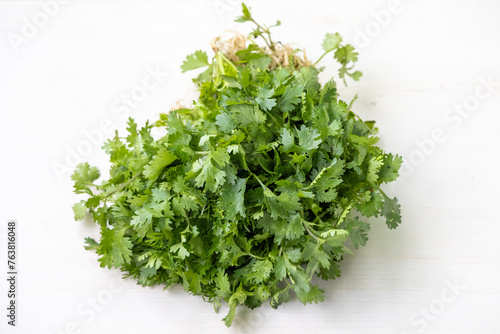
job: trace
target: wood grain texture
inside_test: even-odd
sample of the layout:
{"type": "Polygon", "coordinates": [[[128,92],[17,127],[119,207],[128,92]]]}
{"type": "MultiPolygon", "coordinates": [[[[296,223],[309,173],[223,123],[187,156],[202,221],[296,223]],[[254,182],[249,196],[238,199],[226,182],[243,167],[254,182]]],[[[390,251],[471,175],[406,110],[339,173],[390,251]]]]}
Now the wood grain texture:
{"type": "MultiPolygon", "coordinates": [[[[124,131],[127,114],[139,120],[153,119],[179,99],[192,99],[190,78],[178,69],[185,55],[201,48],[209,50],[209,39],[227,29],[249,30],[232,22],[240,7],[235,1],[208,1],[74,2],[63,5],[16,53],[8,37],[21,32],[24,18],[30,20],[42,10],[39,2],[0,1],[0,109],[2,118],[0,175],[4,176],[0,194],[1,269],[5,260],[5,222],[13,218],[19,221],[19,327],[7,328],[3,310],[0,315],[0,333],[219,333],[301,333],[306,332],[343,333],[406,333],[485,334],[500,333],[500,220],[499,216],[500,112],[500,1],[400,1],[400,11],[386,20],[374,14],[389,10],[389,1],[248,1],[256,16],[269,24],[280,18],[283,26],[276,30],[276,39],[305,45],[309,58],[316,59],[321,53],[320,44],[325,33],[338,31],[360,51],[359,69],[365,74],[361,81],[339,89],[344,100],[360,94],[354,110],[364,118],[377,120],[382,147],[405,157],[405,177],[385,190],[401,200],[404,224],[389,232],[382,221],[373,218],[369,244],[342,262],[342,277],[334,281],[318,282],[325,291],[325,303],[304,306],[295,300],[273,311],[268,305],[254,311],[240,308],[233,328],[226,329],[211,305],[177,287],[167,292],[158,287],[144,288],[120,279],[120,272],[100,269],[95,255],[82,248],[84,237],[98,235],[91,222],[74,223],[71,207],[76,200],[67,170],[56,172],[54,168],[74,163],[73,150],[105,171],[106,157],[99,147],[117,129],[124,131]],[[120,99],[141,84],[148,71],[158,70],[169,73],[160,77],[158,87],[147,92],[146,98],[127,110],[117,108],[120,99]],[[360,43],[359,30],[372,34],[367,43],[360,43]],[[431,140],[436,128],[441,130],[443,141],[431,140]],[[464,110],[463,116],[453,111],[456,104],[464,110]],[[493,81],[489,88],[483,81],[493,81]]],[[[325,81],[336,74],[332,59],[327,59],[321,78],[325,81]]],[[[0,282],[0,308],[4,310],[6,285],[4,278],[0,282]]]]}

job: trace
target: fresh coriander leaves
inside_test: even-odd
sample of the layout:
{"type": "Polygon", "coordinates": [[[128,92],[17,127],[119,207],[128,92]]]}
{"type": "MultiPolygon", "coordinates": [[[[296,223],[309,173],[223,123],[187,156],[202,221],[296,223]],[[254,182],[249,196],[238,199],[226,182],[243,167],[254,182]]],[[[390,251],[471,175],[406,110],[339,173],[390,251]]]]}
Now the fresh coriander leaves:
{"type": "MultiPolygon", "coordinates": [[[[396,228],[401,222],[400,206],[396,198],[390,198],[380,188],[382,184],[395,181],[402,162],[401,156],[386,153],[378,147],[374,121],[363,121],[352,111],[354,99],[349,104],[340,99],[333,79],[321,86],[318,79],[319,70],[298,50],[272,40],[269,27],[256,23],[247,6],[243,5],[243,13],[236,21],[254,23],[255,29],[243,44],[240,36],[224,45],[219,44],[213,57],[201,50],[189,55],[181,66],[182,72],[202,68],[206,69],[194,80],[201,94],[193,107],[176,110],[161,115],[155,126],[166,128],[168,134],[156,141],[151,134],[152,125],[140,127],[130,118],[125,139],[117,135],[102,146],[110,158],[110,177],[96,184],[100,176],[98,169],[85,163],[79,165],[72,176],[75,192],[88,197],[73,206],[75,220],[82,220],[88,213],[101,229],[100,240],[87,239],[85,248],[97,252],[102,267],[118,268],[144,286],[181,284],[186,291],[212,301],[217,310],[224,300],[230,308],[224,320],[228,327],[232,324],[239,304],[254,308],[267,301],[275,308],[289,300],[294,293],[303,304],[324,301],[324,292],[310,280],[315,276],[330,280],[341,275],[338,264],[349,251],[348,241],[355,249],[367,243],[370,223],[367,217],[384,217],[389,228],[396,228]],[[257,37],[265,41],[263,46],[253,41],[257,37]]],[[[351,70],[359,55],[350,44],[343,45],[341,35],[327,34],[323,44],[325,55],[331,52],[340,64],[339,77],[345,81],[347,75],[357,81],[362,73],[351,70]]]]}

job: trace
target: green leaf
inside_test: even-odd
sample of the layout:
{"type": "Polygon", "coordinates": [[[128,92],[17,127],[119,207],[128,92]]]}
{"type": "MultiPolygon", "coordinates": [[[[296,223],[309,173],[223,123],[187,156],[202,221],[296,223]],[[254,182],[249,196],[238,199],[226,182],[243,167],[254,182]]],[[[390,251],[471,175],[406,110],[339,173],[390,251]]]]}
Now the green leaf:
{"type": "Polygon", "coordinates": [[[275,105],[276,107],[276,99],[272,98],[270,97],[272,97],[274,93],[274,89],[272,89],[260,88],[259,92],[256,98],[256,101],[259,105],[262,110],[271,110],[275,105]]]}
{"type": "Polygon", "coordinates": [[[150,180],[156,180],[162,172],[165,167],[169,165],[176,160],[177,160],[177,156],[176,156],[163,147],[161,147],[156,155],[144,169],[143,173],[146,178],[150,180]]]}
{"type": "Polygon", "coordinates": [[[220,207],[224,214],[224,219],[231,221],[235,219],[239,213],[240,217],[246,217],[244,201],[244,196],[246,188],[246,179],[238,178],[234,185],[227,183],[222,187],[222,195],[220,201],[220,207]]]}
{"type": "Polygon", "coordinates": [[[215,283],[217,287],[216,295],[224,299],[232,295],[231,288],[230,282],[228,276],[221,267],[217,269],[217,274],[215,278],[215,283]]]}
{"type": "Polygon", "coordinates": [[[334,159],[328,167],[324,167],[321,171],[317,172],[317,171],[313,174],[315,177],[309,186],[307,187],[308,189],[314,187],[325,189],[333,188],[342,182],[340,177],[344,174],[345,170],[345,161],[341,160],[334,159]]]}
{"type": "Polygon", "coordinates": [[[177,253],[179,257],[183,260],[187,257],[188,257],[190,253],[187,250],[183,245],[182,243],[178,243],[174,245],[173,244],[170,248],[170,251],[173,253],[177,253]]]}
{"type": "Polygon", "coordinates": [[[92,167],[91,167],[87,162],[78,164],[74,172],[71,177],[72,180],[79,183],[83,185],[92,185],[94,181],[100,177],[100,175],[99,171],[96,167],[92,167]]]}
{"type": "Polygon", "coordinates": [[[391,229],[395,229],[401,222],[401,217],[400,204],[398,203],[398,199],[394,197],[393,199],[384,196],[384,207],[382,213],[385,218],[386,218],[386,222],[387,226],[391,229]]]}
{"type": "Polygon", "coordinates": [[[181,66],[181,68],[183,73],[187,71],[192,70],[199,68],[204,67],[209,65],[208,61],[208,57],[206,53],[206,52],[199,50],[192,54],[188,55],[181,66]]]}
{"type": "Polygon", "coordinates": [[[369,217],[373,216],[377,217],[381,212],[384,206],[384,197],[380,194],[376,192],[371,193],[369,190],[367,195],[368,199],[364,202],[357,204],[357,208],[364,216],[369,217]]]}
{"type": "Polygon", "coordinates": [[[341,225],[346,227],[344,228],[349,232],[349,236],[351,241],[353,245],[356,249],[361,246],[365,246],[368,240],[368,233],[370,229],[370,225],[367,223],[359,220],[359,217],[355,217],[354,219],[346,219],[345,223],[341,225]]]}
{"type": "Polygon", "coordinates": [[[340,64],[346,64],[350,62],[356,62],[358,59],[358,53],[354,51],[354,47],[352,45],[348,44],[336,50],[334,56],[340,64]]]}
{"type": "Polygon", "coordinates": [[[138,136],[137,125],[134,120],[130,117],[127,123],[128,125],[128,127],[126,128],[129,133],[129,136],[126,137],[126,139],[129,145],[127,146],[132,147],[133,147],[137,140],[138,136]]]}
{"type": "Polygon", "coordinates": [[[208,158],[203,161],[203,159],[196,161],[193,165],[193,170],[196,174],[196,172],[200,171],[198,175],[195,179],[195,183],[197,187],[203,187],[205,184],[205,188],[213,192],[221,186],[225,181],[225,177],[226,173],[215,166],[212,162],[212,158],[208,158]]]}
{"type": "Polygon", "coordinates": [[[379,178],[379,182],[383,182],[386,183],[391,182],[396,180],[399,175],[398,171],[400,168],[403,161],[401,156],[397,155],[393,155],[389,153],[389,154],[385,155],[383,159],[383,165],[378,173],[379,178]]]}
{"type": "MultiPolygon", "coordinates": [[[[348,231],[341,229],[331,229],[327,231],[322,233],[321,232],[321,237],[326,238],[330,237],[333,238],[337,238],[344,239],[348,237],[348,231]]],[[[343,219],[338,219],[341,220],[343,219]]]]}
{"type": "Polygon", "coordinates": [[[275,219],[279,217],[286,219],[290,219],[293,214],[301,209],[301,205],[298,197],[293,195],[289,193],[281,193],[278,197],[270,190],[266,187],[264,191],[264,200],[271,215],[271,217],[275,219]]]}
{"type": "Polygon", "coordinates": [[[83,247],[87,250],[97,250],[99,247],[99,243],[97,242],[93,239],[89,237],[88,236],[85,240],[86,246],[83,247]]]}
{"type": "Polygon", "coordinates": [[[174,111],[171,111],[166,117],[165,124],[166,122],[168,132],[172,134],[178,133],[183,134],[187,133],[186,132],[186,127],[181,117],[178,112],[174,111]]]}
{"type": "Polygon", "coordinates": [[[79,194],[84,193],[91,195],[93,194],[91,188],[88,186],[94,186],[93,182],[100,177],[99,170],[95,167],[91,167],[87,162],[78,164],[75,170],[71,176],[71,178],[74,182],[74,187],[75,193],[79,194]]]}
{"type": "Polygon", "coordinates": [[[252,19],[250,11],[248,7],[243,3],[242,4],[242,13],[243,15],[236,18],[235,21],[236,22],[244,22],[249,21],[252,19]]]}
{"type": "Polygon", "coordinates": [[[368,166],[368,170],[366,174],[366,178],[367,182],[373,185],[376,185],[379,176],[378,173],[383,164],[382,159],[382,157],[378,156],[380,157],[372,157],[369,161],[368,166]]]}
{"type": "Polygon", "coordinates": [[[342,37],[337,33],[333,34],[331,33],[327,33],[322,44],[322,49],[326,52],[330,51],[339,47],[339,46],[342,41],[342,37]]]}
{"type": "Polygon", "coordinates": [[[287,288],[280,290],[272,296],[271,302],[271,307],[276,308],[278,308],[278,306],[291,300],[289,293],[289,289],[287,286],[287,288]]]}
{"type": "Polygon", "coordinates": [[[265,281],[269,278],[271,273],[273,270],[273,266],[271,262],[267,259],[263,260],[260,260],[256,261],[252,267],[253,276],[255,284],[256,283],[261,283],[265,281]]]}
{"type": "Polygon", "coordinates": [[[352,73],[347,73],[353,80],[358,81],[359,81],[362,76],[362,72],[358,71],[356,71],[352,73]]]}
{"type": "Polygon", "coordinates": [[[153,216],[153,212],[151,210],[146,207],[142,207],[133,217],[131,221],[131,225],[138,233],[138,234],[142,236],[146,234],[147,231],[151,226],[153,216]]]}
{"type": "Polygon", "coordinates": [[[278,258],[277,256],[276,263],[274,269],[275,275],[277,280],[280,281],[284,279],[287,275],[287,271],[285,263],[285,259],[283,257],[279,256],[278,258]]]}
{"type": "Polygon", "coordinates": [[[334,58],[343,66],[339,70],[339,77],[345,81],[345,76],[347,75],[354,79],[355,81],[359,80],[362,75],[362,73],[358,71],[353,72],[349,72],[352,66],[348,67],[351,63],[357,62],[358,58],[358,53],[355,51],[353,46],[347,43],[346,45],[338,48],[334,54],[334,58]]]}
{"type": "Polygon", "coordinates": [[[300,250],[295,248],[296,249],[291,249],[286,252],[287,258],[292,262],[298,262],[301,256],[301,252],[300,250]]]}
{"type": "Polygon", "coordinates": [[[254,67],[259,70],[262,71],[268,68],[268,67],[271,62],[271,58],[267,56],[261,56],[257,58],[250,59],[249,64],[249,65],[254,67]]]}
{"type": "Polygon", "coordinates": [[[342,123],[338,120],[334,120],[330,121],[330,116],[328,115],[328,111],[326,107],[322,107],[318,108],[313,108],[313,123],[314,125],[321,135],[321,139],[325,140],[328,136],[337,136],[341,131],[342,127],[342,123]]]}
{"type": "Polygon", "coordinates": [[[294,141],[294,135],[291,129],[283,128],[282,127],[280,137],[282,145],[283,145],[281,149],[284,153],[289,153],[294,151],[297,147],[294,141]]]}
{"type": "Polygon", "coordinates": [[[290,240],[294,240],[298,239],[301,235],[303,235],[305,231],[302,222],[299,217],[298,215],[291,215],[291,216],[288,222],[286,223],[285,228],[285,237],[290,240]]]}
{"type": "Polygon", "coordinates": [[[118,268],[122,265],[127,263],[131,260],[133,243],[131,241],[129,237],[124,237],[125,228],[116,228],[112,229],[105,229],[102,233],[100,244],[97,253],[103,256],[99,259],[102,267],[114,267],[118,268]]]}
{"type": "Polygon", "coordinates": [[[223,320],[228,328],[229,327],[230,327],[234,319],[235,315],[236,308],[238,304],[242,304],[246,301],[247,296],[243,289],[240,285],[236,291],[230,298],[228,302],[230,308],[228,313],[224,319],[223,320]]]}
{"type": "Polygon", "coordinates": [[[221,147],[222,148],[218,148],[215,150],[210,152],[209,157],[221,167],[223,167],[229,162],[230,158],[227,148],[221,147]]]}
{"type": "Polygon", "coordinates": [[[243,127],[246,127],[251,125],[256,126],[266,121],[266,116],[259,110],[257,106],[252,105],[248,104],[237,104],[239,105],[234,105],[229,108],[233,118],[236,123],[237,124],[243,127]]]}
{"type": "Polygon", "coordinates": [[[219,127],[220,130],[226,133],[231,133],[236,127],[236,123],[234,119],[227,113],[226,112],[222,112],[216,116],[216,120],[215,124],[219,127]]]}
{"type": "Polygon", "coordinates": [[[77,203],[76,202],[73,206],[74,218],[76,220],[81,220],[85,218],[86,213],[87,209],[85,205],[85,201],[81,201],[77,203]]]}
{"type": "Polygon", "coordinates": [[[304,125],[302,125],[300,129],[301,130],[297,130],[297,135],[299,143],[300,149],[301,147],[303,151],[309,151],[315,149],[317,149],[321,143],[321,139],[315,139],[319,137],[319,133],[316,129],[312,128],[309,128],[304,125]]]}
{"type": "Polygon", "coordinates": [[[303,86],[299,85],[290,85],[286,87],[286,88],[284,93],[279,100],[278,104],[278,108],[284,112],[289,112],[293,110],[297,104],[301,102],[301,97],[303,90],[303,86]]]}
{"type": "Polygon", "coordinates": [[[297,270],[290,272],[291,279],[293,284],[293,288],[296,293],[309,292],[311,288],[306,272],[301,267],[297,267],[297,270]]]}
{"type": "Polygon", "coordinates": [[[311,91],[315,91],[319,90],[321,86],[318,79],[319,70],[314,67],[302,67],[300,70],[295,72],[294,76],[299,84],[305,90],[311,91]]]}
{"type": "Polygon", "coordinates": [[[320,105],[327,105],[333,101],[336,101],[337,96],[337,92],[336,85],[335,81],[333,80],[334,79],[330,80],[325,84],[321,90],[320,105]]]}

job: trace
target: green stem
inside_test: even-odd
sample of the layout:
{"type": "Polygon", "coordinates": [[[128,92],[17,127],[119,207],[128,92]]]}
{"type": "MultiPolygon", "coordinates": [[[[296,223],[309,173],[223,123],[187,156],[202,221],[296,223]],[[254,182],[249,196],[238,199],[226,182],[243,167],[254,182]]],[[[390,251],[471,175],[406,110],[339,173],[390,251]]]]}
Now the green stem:
{"type": "Polygon", "coordinates": [[[262,257],[249,253],[244,253],[247,255],[257,259],[261,259],[263,260],[267,259],[266,257],[262,257]]]}
{"type": "Polygon", "coordinates": [[[312,224],[316,224],[315,223],[318,219],[321,220],[321,219],[324,215],[328,213],[328,212],[326,209],[323,213],[317,216],[316,217],[314,221],[313,220],[312,224]]]}
{"type": "Polygon", "coordinates": [[[252,18],[251,21],[252,22],[257,25],[257,27],[267,34],[269,38],[269,43],[267,40],[263,35],[261,35],[265,42],[272,51],[275,51],[274,44],[272,41],[270,32],[268,28],[266,29],[259,24],[252,18]]]}
{"type": "Polygon", "coordinates": [[[226,57],[224,55],[221,51],[218,51],[218,53],[222,59],[236,71],[237,70],[234,64],[226,57]]]}
{"type": "Polygon", "coordinates": [[[381,191],[383,190],[379,187],[376,187],[377,190],[386,198],[390,199],[390,197],[386,195],[384,191],[381,191]]]}
{"type": "Polygon", "coordinates": [[[302,220],[303,225],[310,236],[311,236],[318,241],[319,241],[319,239],[310,229],[308,224],[303,220],[303,222],[302,220]]]}
{"type": "Polygon", "coordinates": [[[308,233],[310,235],[315,239],[318,241],[323,240],[323,239],[318,236],[317,235],[306,220],[304,219],[304,215],[303,211],[300,211],[299,214],[301,218],[301,221],[304,227],[308,233]]]}
{"type": "Polygon", "coordinates": [[[257,175],[250,171],[249,170],[250,175],[251,175],[256,178],[256,179],[264,190],[266,190],[267,187],[264,184],[257,175]]]}
{"type": "Polygon", "coordinates": [[[331,49],[322,54],[320,58],[312,65],[315,66],[324,58],[325,54],[326,55],[336,49],[331,49]]]}
{"type": "Polygon", "coordinates": [[[130,180],[123,184],[118,188],[114,190],[110,193],[105,196],[104,199],[106,199],[110,196],[118,191],[122,190],[124,188],[134,181],[142,172],[141,170],[140,172],[139,172],[133,176],[130,180]]]}
{"type": "Polygon", "coordinates": [[[276,123],[279,128],[283,125],[281,124],[280,124],[272,114],[268,111],[264,110],[265,113],[276,123]]]}

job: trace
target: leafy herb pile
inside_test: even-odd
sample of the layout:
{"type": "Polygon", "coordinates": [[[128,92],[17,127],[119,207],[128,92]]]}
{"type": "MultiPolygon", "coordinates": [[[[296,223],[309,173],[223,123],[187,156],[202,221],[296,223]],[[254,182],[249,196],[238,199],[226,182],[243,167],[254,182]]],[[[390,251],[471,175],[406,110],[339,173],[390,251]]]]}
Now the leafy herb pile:
{"type": "MultiPolygon", "coordinates": [[[[153,125],[147,123],[141,128],[130,118],[125,139],[117,135],[102,147],[111,158],[110,178],[99,184],[94,183],[100,176],[98,169],[86,163],[79,165],[72,176],[75,192],[90,196],[73,207],[76,220],[84,219],[88,210],[101,229],[100,242],[87,238],[87,249],[96,250],[102,267],[117,267],[144,286],[160,284],[167,288],[181,283],[186,291],[212,301],[217,310],[224,299],[230,307],[224,322],[231,326],[238,304],[254,308],[269,300],[273,308],[290,300],[292,291],[303,304],[324,301],[323,291],[311,281],[315,274],[325,280],[340,276],[338,263],[349,250],[346,246],[348,239],[355,249],[366,244],[370,227],[365,217],[384,216],[389,229],[396,228],[401,221],[399,205],[396,198],[389,198],[379,186],[397,179],[402,157],[386,153],[376,145],[378,140],[373,121],[363,121],[351,111],[353,102],[347,103],[339,99],[334,79],[321,86],[317,79],[320,69],[310,62],[303,51],[272,41],[269,28],[256,23],[247,7],[243,3],[243,14],[236,21],[255,23],[255,30],[245,38],[237,34],[227,40],[218,39],[212,44],[216,54],[210,59],[202,50],[189,55],[182,65],[183,71],[206,67],[193,81],[198,85],[200,96],[191,108],[172,110],[153,125]],[[168,134],[157,140],[150,135],[153,126],[166,128],[168,134]],[[262,46],[255,42],[258,37],[266,43],[262,46]]],[[[339,77],[359,79],[362,73],[351,70],[358,56],[351,45],[343,43],[339,34],[327,34],[323,43],[325,54],[331,53],[340,64],[339,77]]]]}

